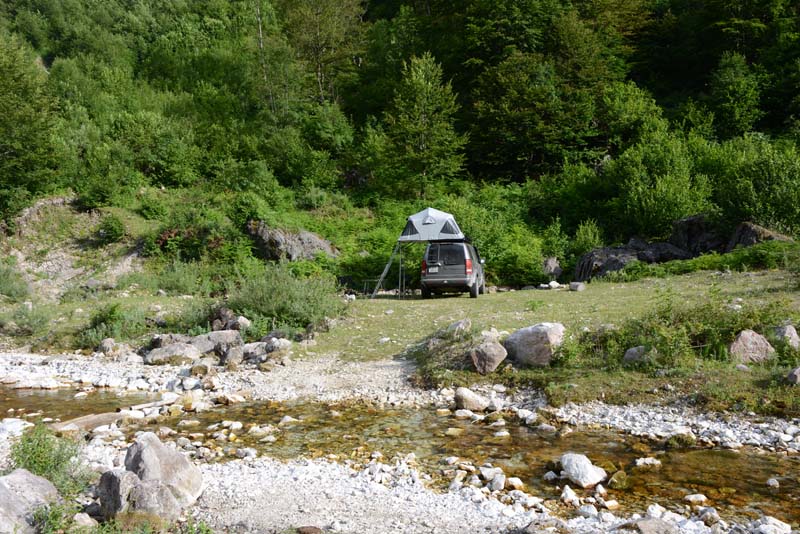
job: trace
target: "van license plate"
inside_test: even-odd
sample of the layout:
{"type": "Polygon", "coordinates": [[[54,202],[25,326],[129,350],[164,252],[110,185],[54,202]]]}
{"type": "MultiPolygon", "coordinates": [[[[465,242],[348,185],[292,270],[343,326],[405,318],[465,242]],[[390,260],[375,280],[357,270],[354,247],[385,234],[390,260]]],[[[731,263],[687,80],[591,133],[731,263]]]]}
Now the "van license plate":
{"type": "Polygon", "coordinates": [[[433,266],[435,267],[429,267],[428,269],[428,273],[438,273],[439,269],[438,266],[433,266]]]}

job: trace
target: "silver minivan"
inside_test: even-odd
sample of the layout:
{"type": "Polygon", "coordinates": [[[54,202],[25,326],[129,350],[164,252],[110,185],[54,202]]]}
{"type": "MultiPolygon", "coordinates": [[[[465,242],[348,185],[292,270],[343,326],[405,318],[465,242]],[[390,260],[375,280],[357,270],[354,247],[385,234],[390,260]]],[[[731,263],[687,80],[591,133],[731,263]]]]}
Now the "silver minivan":
{"type": "Polygon", "coordinates": [[[477,298],[478,294],[485,294],[484,260],[480,258],[477,250],[471,243],[464,241],[437,241],[428,243],[424,254],[421,266],[421,292],[423,298],[430,298],[432,294],[438,294],[448,292],[469,292],[471,298],[477,298]]]}

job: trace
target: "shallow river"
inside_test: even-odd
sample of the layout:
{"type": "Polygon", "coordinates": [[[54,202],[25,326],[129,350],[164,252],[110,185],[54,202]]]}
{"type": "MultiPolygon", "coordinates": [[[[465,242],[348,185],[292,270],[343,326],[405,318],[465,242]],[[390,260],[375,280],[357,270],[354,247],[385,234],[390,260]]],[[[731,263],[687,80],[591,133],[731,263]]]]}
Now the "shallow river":
{"type": "MultiPolygon", "coordinates": [[[[168,426],[206,446],[253,446],[262,454],[282,459],[336,455],[340,458],[368,459],[370,452],[381,451],[386,462],[395,454],[415,453],[423,471],[436,475],[442,467],[441,460],[448,456],[457,456],[478,465],[487,462],[503,467],[507,475],[522,478],[532,495],[556,499],[561,490],[541,478],[551,468],[547,465],[565,452],[582,453],[610,472],[622,468],[629,474],[630,488],[610,490],[611,498],[617,499],[625,512],[643,512],[648,504],[655,502],[675,511],[683,511],[683,497],[690,493],[704,493],[725,519],[742,519],[766,513],[795,524],[800,520],[800,457],[755,452],[694,448],[671,450],[622,434],[608,431],[580,430],[568,433],[542,433],[520,424],[510,414],[503,428],[511,434],[507,437],[494,437],[500,428],[439,415],[432,409],[379,410],[361,405],[290,404],[264,402],[184,415],[183,419],[196,419],[201,424],[185,428],[178,426],[180,418],[162,418],[157,423],[141,424],[130,429],[168,426]],[[244,433],[234,444],[213,441],[207,427],[228,420],[276,426],[286,414],[302,421],[281,427],[274,443],[262,443],[244,433]],[[632,468],[635,459],[651,455],[663,462],[659,468],[632,468]],[[773,476],[780,481],[780,489],[767,488],[766,481],[773,476]]],[[[41,416],[66,418],[105,411],[146,401],[144,395],[124,395],[96,392],[81,400],[75,400],[71,391],[39,392],[0,390],[0,415],[11,409],[26,408],[28,412],[43,412],[41,416]]]]}

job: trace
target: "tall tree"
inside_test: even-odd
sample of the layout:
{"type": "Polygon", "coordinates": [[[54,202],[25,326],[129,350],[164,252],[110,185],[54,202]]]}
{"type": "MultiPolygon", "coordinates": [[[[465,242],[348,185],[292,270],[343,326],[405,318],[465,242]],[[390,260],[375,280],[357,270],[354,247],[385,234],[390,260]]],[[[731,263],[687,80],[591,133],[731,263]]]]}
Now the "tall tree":
{"type": "Polygon", "coordinates": [[[396,92],[391,108],[384,117],[386,139],[390,148],[388,152],[389,164],[383,167],[392,175],[390,189],[410,197],[425,197],[431,188],[455,176],[462,170],[464,158],[463,149],[467,139],[455,131],[453,117],[457,110],[456,98],[449,83],[443,83],[441,67],[429,52],[420,57],[414,57],[404,66],[402,80],[396,92]]]}
{"type": "Polygon", "coordinates": [[[759,107],[760,93],[758,78],[750,69],[745,59],[741,54],[725,52],[722,57],[718,67],[711,76],[711,99],[716,120],[718,133],[724,137],[736,136],[752,130],[757,120],[762,114],[759,107]]]}
{"type": "Polygon", "coordinates": [[[336,99],[336,76],[354,62],[361,31],[361,17],[364,11],[360,0],[283,0],[282,5],[285,15],[285,27],[291,42],[304,60],[308,63],[316,78],[319,103],[336,99]]]}
{"type": "Polygon", "coordinates": [[[46,75],[42,66],[36,64],[30,52],[24,48],[17,39],[0,34],[0,216],[7,217],[23,207],[26,199],[52,186],[54,160],[52,139],[55,114],[55,101],[46,89],[46,75]]]}

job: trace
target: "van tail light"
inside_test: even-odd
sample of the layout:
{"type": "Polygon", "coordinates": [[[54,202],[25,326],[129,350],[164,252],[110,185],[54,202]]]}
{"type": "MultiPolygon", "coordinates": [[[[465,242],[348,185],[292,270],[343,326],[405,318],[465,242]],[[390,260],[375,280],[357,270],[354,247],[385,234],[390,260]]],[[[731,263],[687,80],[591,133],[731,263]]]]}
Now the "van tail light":
{"type": "Polygon", "coordinates": [[[468,258],[465,261],[466,274],[468,275],[472,274],[473,271],[472,260],[468,258]]]}
{"type": "Polygon", "coordinates": [[[427,264],[425,260],[423,258],[421,265],[421,275],[425,275],[427,271],[427,264]]]}

